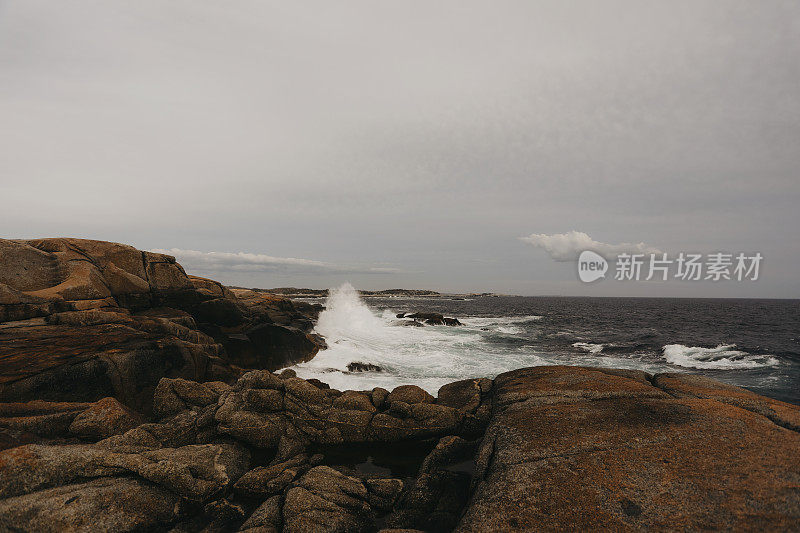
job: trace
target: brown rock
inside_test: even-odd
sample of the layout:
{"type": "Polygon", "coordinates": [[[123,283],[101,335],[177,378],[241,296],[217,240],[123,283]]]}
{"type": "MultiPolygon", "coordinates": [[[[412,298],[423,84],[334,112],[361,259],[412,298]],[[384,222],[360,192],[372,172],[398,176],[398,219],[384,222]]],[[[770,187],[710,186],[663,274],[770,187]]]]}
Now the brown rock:
{"type": "Polygon", "coordinates": [[[463,380],[447,384],[441,387],[438,392],[436,403],[442,405],[469,412],[474,412],[481,405],[482,397],[482,390],[489,390],[491,387],[491,380],[485,378],[481,379],[471,379],[463,380]]]}
{"type": "Polygon", "coordinates": [[[676,530],[721,529],[730,530],[795,530],[800,524],[798,508],[800,465],[794,458],[800,453],[800,435],[778,426],[764,416],[710,399],[674,398],[640,380],[584,368],[568,367],[541,367],[504,373],[495,380],[494,395],[499,400],[478,456],[478,482],[468,508],[456,531],[525,531],[534,523],[539,529],[612,530],[676,530]]]}
{"type": "Polygon", "coordinates": [[[69,427],[69,431],[73,434],[84,438],[98,440],[123,433],[145,422],[141,415],[123,405],[113,397],[108,397],[95,402],[87,409],[76,416],[69,427]]]}
{"type": "Polygon", "coordinates": [[[199,383],[179,378],[172,379],[168,378],[162,378],[155,389],[153,403],[153,411],[158,417],[163,417],[177,413],[193,406],[202,407],[216,403],[221,393],[211,384],[199,383]]]}
{"type": "Polygon", "coordinates": [[[81,413],[93,405],[89,403],[75,402],[56,402],[32,401],[24,403],[10,403],[0,404],[0,428],[5,429],[10,441],[4,445],[0,445],[0,450],[11,447],[18,441],[20,445],[40,441],[50,438],[67,438],[71,436],[69,428],[74,419],[81,413]],[[18,436],[14,438],[15,432],[19,432],[18,436]]]}
{"type": "Polygon", "coordinates": [[[235,299],[236,297],[227,287],[216,281],[209,279],[191,275],[189,275],[188,278],[195,288],[201,290],[206,290],[212,298],[218,298],[235,299]]]}
{"type": "Polygon", "coordinates": [[[49,300],[45,298],[32,296],[12,288],[0,282],[0,323],[4,322],[21,321],[37,317],[43,317],[56,312],[65,311],[70,309],[70,305],[61,299],[57,300],[49,300]]]}
{"type": "Polygon", "coordinates": [[[265,467],[258,467],[246,473],[236,482],[234,489],[239,493],[249,496],[269,496],[281,493],[296,477],[308,468],[308,456],[301,454],[288,460],[265,467]]]}
{"type": "Polygon", "coordinates": [[[322,531],[362,531],[372,522],[371,509],[367,502],[368,494],[367,489],[360,480],[345,475],[326,466],[319,466],[310,470],[299,480],[298,484],[287,492],[283,509],[284,531],[288,533],[295,532],[322,531]]]}
{"type": "Polygon", "coordinates": [[[392,402],[399,401],[410,404],[419,403],[432,403],[436,400],[431,395],[419,387],[414,385],[401,385],[392,390],[392,391],[388,396],[387,401],[391,404],[392,402]]]}
{"type": "Polygon", "coordinates": [[[146,264],[146,277],[152,289],[162,291],[169,291],[194,289],[194,286],[185,273],[183,269],[175,260],[173,256],[158,253],[148,252],[143,252],[146,264]]]}
{"type": "MultiPolygon", "coordinates": [[[[146,413],[150,411],[154,388],[162,376],[168,375],[199,379],[206,375],[210,362],[216,359],[220,351],[218,345],[187,342],[167,332],[158,324],[143,324],[139,319],[123,323],[107,323],[84,326],[61,324],[46,325],[33,322],[0,331],[0,401],[26,401],[32,399],[55,401],[93,401],[112,395],[124,403],[146,413]]],[[[101,311],[85,311],[81,317],[90,317],[101,311]]]]}
{"type": "Polygon", "coordinates": [[[345,391],[342,395],[333,400],[333,406],[338,408],[352,410],[373,412],[377,410],[367,394],[355,391],[345,391]]]}
{"type": "Polygon", "coordinates": [[[104,311],[93,309],[89,310],[73,311],[52,314],[47,317],[47,323],[57,325],[57,324],[75,326],[93,326],[105,324],[111,324],[132,323],[131,319],[126,313],[120,312],[104,311]]]}
{"type": "Polygon", "coordinates": [[[264,501],[259,507],[255,509],[248,519],[243,523],[240,529],[241,532],[264,533],[280,533],[282,524],[282,497],[278,496],[274,496],[264,501]]]}
{"type": "Polygon", "coordinates": [[[50,299],[81,300],[102,299],[112,295],[99,270],[95,265],[87,261],[77,260],[66,263],[65,267],[67,271],[66,278],[58,284],[54,286],[27,293],[33,296],[50,299]]]}
{"type": "Polygon", "coordinates": [[[410,489],[401,498],[396,510],[390,515],[386,521],[387,526],[397,528],[418,528],[425,531],[451,531],[456,525],[469,494],[469,477],[463,472],[436,471],[431,473],[424,473],[417,477],[410,489]]]}
{"type": "Polygon", "coordinates": [[[149,293],[150,287],[149,283],[140,277],[118,267],[114,263],[109,261],[104,267],[102,271],[103,276],[111,292],[111,294],[115,296],[127,294],[149,293]]]}
{"type": "Polygon", "coordinates": [[[118,267],[131,274],[140,278],[145,279],[142,252],[131,246],[112,242],[86,239],[64,238],[52,238],[25,241],[26,243],[43,251],[50,252],[64,260],[88,260],[94,262],[100,268],[106,267],[109,263],[113,263],[118,267]]]}
{"type": "Polygon", "coordinates": [[[377,387],[372,389],[371,393],[371,397],[373,404],[377,409],[382,410],[386,402],[386,398],[388,397],[389,393],[385,388],[377,387]]]}
{"type": "Polygon", "coordinates": [[[312,359],[320,349],[320,345],[307,335],[297,329],[269,324],[261,324],[247,331],[247,337],[254,347],[253,360],[237,361],[241,363],[245,363],[250,367],[263,368],[274,370],[312,359]]]}
{"type": "Polygon", "coordinates": [[[66,485],[0,501],[0,530],[15,531],[22,529],[28,531],[140,531],[166,527],[180,516],[183,507],[179,496],[147,481],[129,478],[102,478],[86,482],[66,485]]]}
{"type": "Polygon", "coordinates": [[[244,508],[241,504],[236,504],[224,498],[220,498],[205,505],[203,510],[205,517],[208,521],[203,530],[211,533],[217,532],[221,533],[234,530],[242,523],[246,516],[244,508]]]}
{"type": "Polygon", "coordinates": [[[394,506],[404,487],[404,483],[400,479],[386,478],[381,478],[377,479],[366,479],[364,483],[369,493],[368,498],[368,502],[373,509],[384,511],[389,511],[394,506]]]}
{"type": "Polygon", "coordinates": [[[0,498],[13,497],[85,479],[132,473],[162,486],[188,499],[204,502],[209,500],[234,484],[249,466],[249,452],[239,445],[223,444],[189,445],[176,448],[163,448],[132,451],[123,447],[114,447],[102,444],[56,446],[28,445],[0,452],[0,462],[4,474],[0,479],[0,498]]]}
{"type": "Polygon", "coordinates": [[[778,425],[794,431],[800,431],[800,408],[794,405],[761,396],[745,389],[722,383],[707,377],[691,374],[679,374],[668,373],[654,375],[653,384],[670,394],[677,397],[686,398],[706,398],[715,400],[757,413],[768,418],[778,425]]]}

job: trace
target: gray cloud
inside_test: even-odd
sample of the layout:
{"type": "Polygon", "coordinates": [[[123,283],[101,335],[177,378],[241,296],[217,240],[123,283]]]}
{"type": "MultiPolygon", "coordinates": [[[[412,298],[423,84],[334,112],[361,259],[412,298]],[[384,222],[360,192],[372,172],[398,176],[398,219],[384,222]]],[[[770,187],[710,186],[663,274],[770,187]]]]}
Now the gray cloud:
{"type": "MultiPolygon", "coordinates": [[[[280,258],[301,257],[363,271],[346,277],[358,288],[386,289],[387,280],[368,268],[397,267],[391,285],[460,291],[493,291],[532,294],[587,294],[606,289],[581,285],[564,265],[521,245],[517,237],[532,230],[549,236],[578,227],[600,243],[643,242],[672,250],[761,251],[769,267],[756,285],[692,285],[690,296],[800,297],[800,244],[791,232],[800,225],[800,151],[796,150],[800,132],[800,4],[794,1],[710,0],[446,1],[379,3],[362,0],[294,2],[243,0],[237,2],[140,0],[136,2],[1,0],[0,11],[0,234],[10,238],[70,235],[130,243],[142,249],[241,250],[280,258]]],[[[226,270],[226,279],[239,285],[307,284],[323,287],[345,281],[335,268],[284,265],[271,271],[226,270]]],[[[676,288],[651,286],[647,295],[684,295],[676,288]]],[[[634,284],[613,288],[616,294],[634,294],[634,284]]]]}
{"type": "Polygon", "coordinates": [[[622,253],[640,254],[663,253],[659,249],[649,246],[642,242],[638,243],[627,243],[611,244],[595,241],[586,233],[572,230],[566,233],[556,234],[532,234],[526,237],[520,237],[520,240],[538,248],[542,248],[556,262],[576,261],[581,252],[585,250],[592,250],[610,260],[622,253]]]}
{"type": "Polygon", "coordinates": [[[171,255],[188,271],[194,271],[220,273],[231,272],[259,272],[308,273],[375,274],[395,274],[403,272],[398,268],[373,266],[363,267],[338,265],[314,260],[295,258],[275,257],[263,254],[258,254],[243,252],[208,252],[173,248],[169,249],[152,249],[153,252],[171,255]]]}

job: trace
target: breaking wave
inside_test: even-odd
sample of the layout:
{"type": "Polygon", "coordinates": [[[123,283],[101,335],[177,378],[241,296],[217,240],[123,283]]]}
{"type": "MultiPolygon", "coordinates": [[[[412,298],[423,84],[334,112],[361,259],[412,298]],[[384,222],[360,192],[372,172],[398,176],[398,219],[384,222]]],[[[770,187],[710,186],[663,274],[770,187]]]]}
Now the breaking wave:
{"type": "Polygon", "coordinates": [[[366,305],[352,285],[347,283],[331,291],[314,331],[325,337],[329,349],[321,351],[310,361],[293,367],[300,377],[319,379],[338,389],[367,389],[378,386],[391,389],[400,384],[414,383],[435,394],[440,386],[453,381],[478,376],[493,376],[508,370],[542,363],[531,351],[515,353],[487,341],[483,328],[510,335],[517,331],[511,324],[516,322],[536,320],[532,317],[464,319],[464,326],[438,326],[410,327],[397,320],[393,310],[374,311],[366,305]],[[380,372],[349,372],[346,366],[353,362],[364,362],[382,367],[380,372]]]}
{"type": "Polygon", "coordinates": [[[576,342],[571,345],[574,347],[579,348],[589,353],[599,353],[603,350],[604,346],[603,344],[597,344],[582,342],[576,342]]]}
{"type": "Polygon", "coordinates": [[[736,349],[736,344],[720,345],[714,348],[692,347],[679,344],[670,344],[663,347],[664,360],[672,364],[684,367],[700,369],[751,369],[778,365],[778,359],[770,355],[756,355],[736,349]]]}
{"type": "MultiPolygon", "coordinates": [[[[545,310],[538,300],[532,300],[527,309],[516,300],[493,298],[466,305],[460,300],[427,300],[425,305],[414,299],[393,298],[364,301],[349,283],[330,291],[314,329],[326,339],[328,348],[319,352],[312,360],[292,367],[300,377],[318,379],[339,390],[363,390],[379,387],[390,389],[402,384],[416,384],[434,395],[443,384],[474,377],[494,377],[503,372],[523,367],[547,365],[576,365],[594,367],[638,369],[651,373],[683,371],[705,373],[737,385],[790,390],[794,365],[775,355],[755,355],[724,341],[715,348],[666,343],[681,334],[677,331],[668,335],[659,334],[661,325],[644,315],[631,319],[620,319],[620,311],[605,301],[601,305],[585,300],[552,303],[545,310]],[[458,318],[460,326],[411,326],[412,321],[396,319],[397,312],[437,311],[458,318]],[[521,311],[535,312],[541,309],[539,314],[514,315],[521,311]],[[599,313],[602,320],[596,324],[590,321],[599,313]],[[777,380],[778,385],[764,383],[767,378],[777,380]]],[[[709,344],[721,342],[715,330],[716,339],[710,334],[709,344]]],[[[701,338],[691,344],[702,344],[701,338]]]]}

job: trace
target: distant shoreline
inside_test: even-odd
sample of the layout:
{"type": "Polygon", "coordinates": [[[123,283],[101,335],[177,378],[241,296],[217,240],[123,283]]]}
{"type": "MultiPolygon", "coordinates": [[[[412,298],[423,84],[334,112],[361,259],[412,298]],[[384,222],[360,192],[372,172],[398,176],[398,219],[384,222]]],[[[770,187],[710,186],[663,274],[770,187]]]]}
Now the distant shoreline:
{"type": "MultiPolygon", "coordinates": [[[[511,295],[504,295],[487,292],[481,293],[442,293],[430,290],[414,289],[388,289],[376,291],[359,290],[359,294],[363,297],[397,297],[454,298],[468,298],[494,296],[513,296],[511,295]]],[[[315,289],[290,287],[272,288],[266,289],[235,286],[228,286],[232,289],[244,289],[256,292],[269,293],[291,298],[322,298],[327,297],[329,293],[329,289],[315,289]]]]}

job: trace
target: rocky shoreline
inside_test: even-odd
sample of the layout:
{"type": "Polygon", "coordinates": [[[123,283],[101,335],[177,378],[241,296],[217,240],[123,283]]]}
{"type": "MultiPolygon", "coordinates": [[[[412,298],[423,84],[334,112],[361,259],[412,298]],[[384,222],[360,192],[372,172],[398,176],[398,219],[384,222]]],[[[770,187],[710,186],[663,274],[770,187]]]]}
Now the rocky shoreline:
{"type": "Polygon", "coordinates": [[[416,386],[340,392],[319,381],[299,379],[292,370],[274,371],[311,358],[326,344],[311,332],[320,307],[294,301],[273,293],[226,287],[217,282],[187,275],[174,258],[113,243],[75,239],[0,241],[0,531],[336,531],[717,530],[800,530],[800,408],[700,376],[575,367],[536,367],[446,384],[434,397],[416,386]]]}

